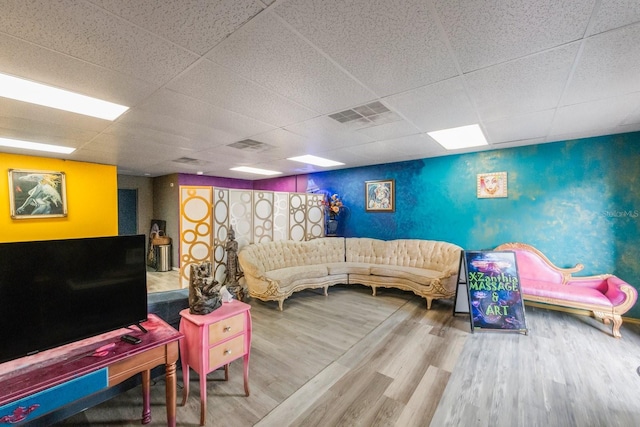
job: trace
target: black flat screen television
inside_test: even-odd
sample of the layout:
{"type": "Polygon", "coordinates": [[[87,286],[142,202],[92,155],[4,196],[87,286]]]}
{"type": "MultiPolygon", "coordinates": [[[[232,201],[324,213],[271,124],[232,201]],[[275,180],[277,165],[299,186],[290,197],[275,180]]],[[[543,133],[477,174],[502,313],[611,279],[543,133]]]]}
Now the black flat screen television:
{"type": "Polygon", "coordinates": [[[127,326],[134,325],[147,319],[147,303],[145,245],[145,235],[123,236],[6,243],[0,243],[0,363],[127,326]]]}

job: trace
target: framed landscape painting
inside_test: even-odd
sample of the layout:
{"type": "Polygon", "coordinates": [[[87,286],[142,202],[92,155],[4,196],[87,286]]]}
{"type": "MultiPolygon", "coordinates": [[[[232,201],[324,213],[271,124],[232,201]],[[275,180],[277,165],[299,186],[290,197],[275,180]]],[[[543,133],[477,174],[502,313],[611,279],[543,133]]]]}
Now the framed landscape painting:
{"type": "Polygon", "coordinates": [[[395,181],[392,179],[387,180],[365,181],[365,212],[395,212],[395,181]]]}
{"type": "Polygon", "coordinates": [[[22,170],[16,169],[9,169],[9,189],[11,218],[16,219],[63,217],[67,217],[66,183],[64,172],[54,171],[22,170]]]}

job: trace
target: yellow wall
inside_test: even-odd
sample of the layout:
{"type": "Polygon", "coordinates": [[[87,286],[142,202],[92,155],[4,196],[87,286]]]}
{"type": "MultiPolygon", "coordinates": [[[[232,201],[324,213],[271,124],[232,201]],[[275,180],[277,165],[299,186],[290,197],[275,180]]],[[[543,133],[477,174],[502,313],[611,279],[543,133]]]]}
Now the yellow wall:
{"type": "Polygon", "coordinates": [[[43,240],[70,238],[110,236],[118,234],[117,170],[115,166],[102,165],[64,160],[0,153],[0,242],[43,240]],[[9,169],[60,171],[66,173],[67,206],[68,216],[61,218],[11,219],[8,174],[9,169]]]}

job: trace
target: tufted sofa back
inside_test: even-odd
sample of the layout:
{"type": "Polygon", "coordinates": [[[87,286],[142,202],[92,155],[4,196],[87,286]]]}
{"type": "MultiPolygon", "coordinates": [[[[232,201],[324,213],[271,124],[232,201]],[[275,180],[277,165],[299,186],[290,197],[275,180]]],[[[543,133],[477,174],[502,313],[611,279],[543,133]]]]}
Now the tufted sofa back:
{"type": "Polygon", "coordinates": [[[251,264],[261,272],[276,270],[282,268],[338,262],[345,262],[345,248],[344,237],[331,237],[302,241],[283,240],[249,245],[241,249],[238,255],[243,266],[251,264]]]}
{"type": "Polygon", "coordinates": [[[347,238],[346,243],[346,262],[352,262],[369,263],[422,268],[446,272],[453,271],[457,272],[460,260],[461,247],[447,242],[426,240],[402,239],[386,241],[368,238],[347,238]]]}

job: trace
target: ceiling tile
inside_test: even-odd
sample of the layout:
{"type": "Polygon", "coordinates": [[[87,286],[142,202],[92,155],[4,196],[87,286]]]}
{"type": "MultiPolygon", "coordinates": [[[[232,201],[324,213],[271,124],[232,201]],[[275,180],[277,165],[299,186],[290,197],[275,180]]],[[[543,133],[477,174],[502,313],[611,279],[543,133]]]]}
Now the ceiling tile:
{"type": "Polygon", "coordinates": [[[378,141],[345,148],[345,151],[354,155],[367,158],[382,163],[401,161],[405,160],[411,157],[416,158],[425,158],[447,154],[446,150],[429,138],[421,135],[412,135],[406,137],[383,141],[378,141]]]}
{"type": "Polygon", "coordinates": [[[232,135],[236,135],[239,139],[257,133],[263,132],[275,128],[270,125],[228,110],[220,108],[203,101],[168,90],[160,90],[148,99],[145,103],[140,106],[141,110],[160,114],[222,131],[232,135]]]}
{"type": "Polygon", "coordinates": [[[100,119],[79,114],[14,100],[2,97],[0,97],[0,117],[4,118],[10,122],[13,121],[16,126],[18,122],[13,120],[27,119],[31,122],[37,122],[42,123],[46,126],[52,125],[70,127],[68,128],[94,132],[99,132],[107,128],[113,122],[106,120],[100,119]]]}
{"type": "Polygon", "coordinates": [[[640,124],[640,105],[637,105],[639,106],[633,110],[625,119],[622,123],[623,125],[627,125],[640,124]]]}
{"type": "Polygon", "coordinates": [[[612,128],[623,123],[628,116],[640,105],[640,92],[627,96],[583,103],[563,107],[558,109],[550,134],[555,135],[569,134],[581,131],[595,130],[607,128],[612,128]]]}
{"type": "Polygon", "coordinates": [[[640,91],[640,23],[598,35],[585,40],[583,50],[561,105],[567,105],[640,91]]]}
{"type": "Polygon", "coordinates": [[[281,159],[281,154],[276,151],[274,147],[268,147],[261,151],[256,151],[248,149],[240,149],[228,146],[228,145],[222,145],[208,150],[204,150],[198,153],[199,156],[204,159],[212,159],[223,158],[232,160],[231,162],[227,162],[228,167],[239,165],[253,164],[267,160],[271,161],[272,160],[281,159]]]}
{"type": "Polygon", "coordinates": [[[92,140],[90,144],[85,145],[79,153],[83,155],[82,151],[91,152],[98,152],[115,154],[119,158],[124,159],[130,157],[144,164],[156,163],[160,161],[171,160],[182,157],[190,157],[194,155],[193,150],[186,149],[159,144],[146,140],[136,140],[134,144],[129,140],[118,135],[108,134],[102,134],[92,140]]]}
{"type": "Polygon", "coordinates": [[[640,21],[640,3],[636,0],[601,0],[599,4],[589,31],[587,35],[591,35],[596,34],[627,25],[640,21]]]}
{"type": "Polygon", "coordinates": [[[548,133],[554,117],[555,109],[548,110],[522,115],[514,115],[501,119],[483,123],[487,133],[487,139],[491,144],[495,144],[512,141],[516,141],[534,138],[544,138],[548,133]]]}
{"type": "Polygon", "coordinates": [[[128,106],[133,106],[155,91],[159,87],[143,80],[82,61],[5,35],[0,34],[0,72],[61,88],[85,95],[128,106]]]}
{"type": "Polygon", "coordinates": [[[594,137],[608,135],[613,135],[619,133],[626,132],[630,132],[634,130],[624,127],[617,127],[619,126],[611,128],[604,128],[596,130],[591,129],[589,130],[582,130],[575,132],[564,134],[557,134],[551,135],[546,138],[546,142],[553,142],[574,140],[594,137]]]}
{"type": "Polygon", "coordinates": [[[323,152],[321,156],[337,161],[344,163],[349,167],[366,166],[364,165],[376,164],[378,159],[371,159],[371,157],[362,154],[362,150],[354,150],[358,152],[355,152],[351,149],[354,147],[349,147],[345,148],[340,148],[323,152]]]}
{"type": "Polygon", "coordinates": [[[166,115],[134,109],[116,123],[132,128],[142,128],[145,132],[158,133],[175,136],[175,141],[188,141],[188,147],[183,148],[198,149],[205,149],[210,148],[212,144],[223,144],[230,143],[238,139],[239,135],[234,135],[215,129],[184,120],[178,118],[172,115],[166,115]]]}
{"type": "Polygon", "coordinates": [[[290,29],[275,14],[265,13],[240,29],[209,53],[207,58],[277,93],[311,109],[323,113],[328,113],[375,99],[376,95],[357,82],[290,29]]]}
{"type": "Polygon", "coordinates": [[[372,141],[372,138],[362,133],[348,131],[348,127],[326,116],[321,116],[285,127],[287,130],[305,137],[318,145],[319,149],[330,149],[345,146],[357,145],[366,142],[372,141]]]}
{"type": "Polygon", "coordinates": [[[171,83],[167,87],[178,92],[245,116],[279,127],[305,120],[318,115],[319,114],[239,76],[231,70],[222,67],[207,60],[203,60],[171,83]]]}
{"type": "Polygon", "coordinates": [[[540,144],[548,142],[545,137],[540,137],[536,138],[523,139],[494,144],[490,147],[493,149],[500,149],[517,147],[540,144]]]}
{"type": "Polygon", "coordinates": [[[492,0],[435,0],[435,6],[463,72],[468,72],[582,39],[586,29],[595,0],[539,0],[535,1],[507,0],[496,1],[492,0]]]}
{"type": "Polygon", "coordinates": [[[155,83],[164,83],[177,74],[195,60],[197,56],[136,26],[131,25],[110,13],[90,3],[68,0],[29,2],[21,0],[5,0],[2,5],[2,12],[0,16],[0,27],[4,33],[106,68],[155,83]]]}
{"type": "Polygon", "coordinates": [[[311,43],[333,59],[357,79],[381,97],[438,81],[456,75],[457,71],[428,3],[423,0],[388,0],[384,1],[356,0],[345,2],[329,2],[322,0],[292,0],[275,5],[273,10],[311,43]]]}
{"type": "Polygon", "coordinates": [[[240,27],[264,9],[256,0],[227,0],[205,1],[191,0],[169,1],[145,0],[89,0],[93,3],[149,31],[201,55],[205,53],[240,27]]]}
{"type": "Polygon", "coordinates": [[[423,135],[410,135],[410,136],[382,141],[376,143],[387,149],[394,150],[403,154],[408,154],[417,158],[423,158],[432,157],[435,155],[441,155],[446,154],[447,151],[440,145],[427,136],[423,135]]]}
{"type": "Polygon", "coordinates": [[[483,121],[492,121],[502,117],[556,108],[580,44],[575,43],[559,48],[494,66],[470,73],[465,76],[467,80],[470,93],[478,109],[479,115],[483,121]]]}
{"type": "Polygon", "coordinates": [[[463,84],[462,78],[456,77],[383,99],[396,111],[413,123],[423,132],[427,132],[477,123],[478,117],[463,84]]]}
{"type": "Polygon", "coordinates": [[[285,129],[277,129],[251,136],[251,139],[267,144],[273,147],[274,150],[283,157],[292,157],[307,154],[313,151],[314,145],[312,141],[302,136],[289,131],[285,129]]]}
{"type": "Polygon", "coordinates": [[[191,141],[187,138],[181,135],[177,135],[173,133],[168,133],[145,127],[135,124],[129,124],[122,122],[113,124],[103,132],[106,134],[118,137],[121,141],[125,141],[132,144],[142,141],[149,143],[164,145],[174,146],[193,149],[190,145],[191,141]]]}
{"type": "Polygon", "coordinates": [[[373,140],[385,140],[402,137],[416,134],[421,132],[419,128],[404,120],[394,122],[360,129],[356,132],[366,135],[373,140]]]}
{"type": "Polygon", "coordinates": [[[88,142],[99,134],[96,132],[73,128],[67,126],[39,121],[35,119],[8,117],[0,117],[0,137],[12,139],[19,139],[27,141],[58,145],[77,148],[88,142]]]}

